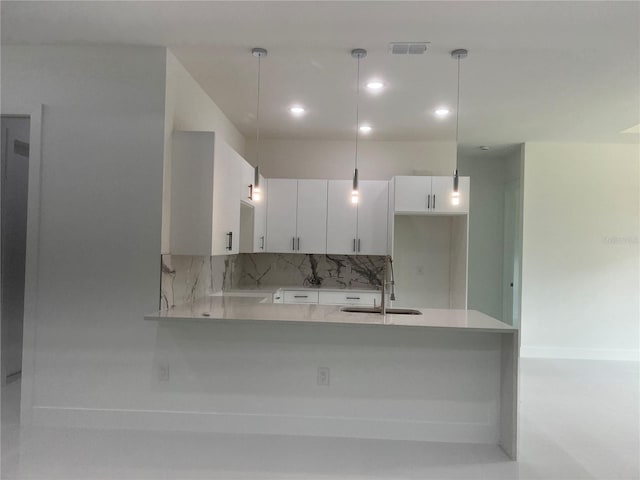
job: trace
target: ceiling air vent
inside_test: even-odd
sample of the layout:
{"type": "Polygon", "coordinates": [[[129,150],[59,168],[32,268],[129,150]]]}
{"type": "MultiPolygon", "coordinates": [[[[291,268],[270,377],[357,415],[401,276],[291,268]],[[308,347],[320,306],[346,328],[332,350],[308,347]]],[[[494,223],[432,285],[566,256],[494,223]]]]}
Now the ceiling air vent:
{"type": "Polygon", "coordinates": [[[391,42],[389,46],[390,53],[394,55],[421,55],[425,53],[427,49],[429,42],[391,42]]]}

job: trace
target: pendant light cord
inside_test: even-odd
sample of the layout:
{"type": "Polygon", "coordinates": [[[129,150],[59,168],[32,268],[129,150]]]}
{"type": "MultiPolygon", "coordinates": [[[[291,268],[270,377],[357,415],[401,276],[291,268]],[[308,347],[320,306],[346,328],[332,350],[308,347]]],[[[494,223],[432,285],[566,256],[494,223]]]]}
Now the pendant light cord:
{"type": "MultiPolygon", "coordinates": [[[[457,95],[456,118],[456,146],[459,138],[459,123],[460,101],[460,57],[458,54],[457,61],[457,95]]],[[[457,161],[457,155],[456,158],[457,161]]]]}
{"type": "Polygon", "coordinates": [[[358,56],[357,61],[357,93],[356,112],[356,116],[355,139],[355,169],[359,168],[358,167],[358,150],[359,128],[359,107],[360,85],[360,56],[358,56]]]}
{"type": "Polygon", "coordinates": [[[261,75],[261,55],[258,55],[258,62],[257,85],[257,94],[256,117],[256,167],[259,167],[260,153],[259,143],[260,141],[260,97],[261,75]]]}

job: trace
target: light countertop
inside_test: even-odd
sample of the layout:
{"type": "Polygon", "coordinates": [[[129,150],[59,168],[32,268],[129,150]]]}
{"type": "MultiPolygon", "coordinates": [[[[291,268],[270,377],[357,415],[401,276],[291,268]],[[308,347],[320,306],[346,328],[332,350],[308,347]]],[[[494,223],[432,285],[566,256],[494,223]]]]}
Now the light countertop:
{"type": "Polygon", "coordinates": [[[311,304],[278,304],[264,303],[270,293],[262,290],[261,294],[235,296],[231,295],[206,297],[191,303],[174,307],[145,316],[145,320],[158,321],[202,321],[206,322],[225,321],[283,322],[300,323],[392,326],[444,328],[501,333],[512,333],[518,330],[513,327],[475,310],[434,309],[417,308],[423,315],[408,315],[388,314],[384,316],[377,314],[342,312],[339,306],[311,304]]]}

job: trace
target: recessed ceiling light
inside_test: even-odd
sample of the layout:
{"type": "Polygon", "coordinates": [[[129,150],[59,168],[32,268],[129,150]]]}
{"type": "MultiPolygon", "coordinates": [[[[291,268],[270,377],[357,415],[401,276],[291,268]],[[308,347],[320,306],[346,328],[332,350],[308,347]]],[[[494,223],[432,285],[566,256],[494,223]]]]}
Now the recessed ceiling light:
{"type": "Polygon", "coordinates": [[[382,90],[385,86],[383,82],[378,80],[372,80],[368,82],[367,81],[366,88],[372,91],[377,92],[382,90]]]}
{"type": "Polygon", "coordinates": [[[294,105],[289,108],[290,113],[296,116],[299,116],[305,113],[305,108],[299,105],[294,105]]]}
{"type": "Polygon", "coordinates": [[[479,149],[485,151],[487,151],[491,148],[488,146],[483,146],[485,145],[481,146],[480,145],[479,149]]]}
{"type": "Polygon", "coordinates": [[[369,125],[361,125],[359,128],[360,132],[366,134],[371,132],[372,131],[372,127],[369,125]]]}
{"type": "Polygon", "coordinates": [[[451,113],[449,109],[445,107],[440,107],[434,111],[435,116],[440,117],[438,118],[443,118],[445,117],[451,113]]]}

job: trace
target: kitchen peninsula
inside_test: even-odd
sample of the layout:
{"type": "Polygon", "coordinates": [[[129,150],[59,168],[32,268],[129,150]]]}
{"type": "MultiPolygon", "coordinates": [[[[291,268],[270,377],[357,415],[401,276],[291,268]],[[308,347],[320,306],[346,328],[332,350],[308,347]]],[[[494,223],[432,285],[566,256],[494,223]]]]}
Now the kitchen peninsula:
{"type": "Polygon", "coordinates": [[[357,201],[353,201],[353,183],[348,179],[264,178],[214,132],[173,131],[170,251],[162,257],[161,310],[144,318],[156,324],[153,387],[159,393],[157,409],[168,413],[155,419],[168,427],[193,431],[387,439],[498,445],[513,460],[517,454],[518,330],[480,312],[467,309],[470,178],[460,177],[456,189],[450,176],[417,175],[359,181],[357,201]],[[388,310],[387,296],[395,309],[414,310],[413,314],[401,314],[388,310]],[[260,184],[260,197],[254,195],[255,184],[260,184]]]}
{"type": "Polygon", "coordinates": [[[173,375],[180,375],[174,395],[200,388],[216,396],[214,412],[207,412],[198,422],[189,414],[183,427],[217,431],[397,439],[441,442],[498,444],[512,460],[517,456],[517,388],[518,330],[477,311],[448,309],[418,309],[421,315],[400,315],[344,312],[340,306],[313,304],[272,304],[275,290],[265,289],[211,296],[145,316],[147,320],[157,321],[162,355],[157,360],[160,364],[171,365],[173,375]],[[199,371],[207,371],[206,387],[198,385],[199,371]]]}

